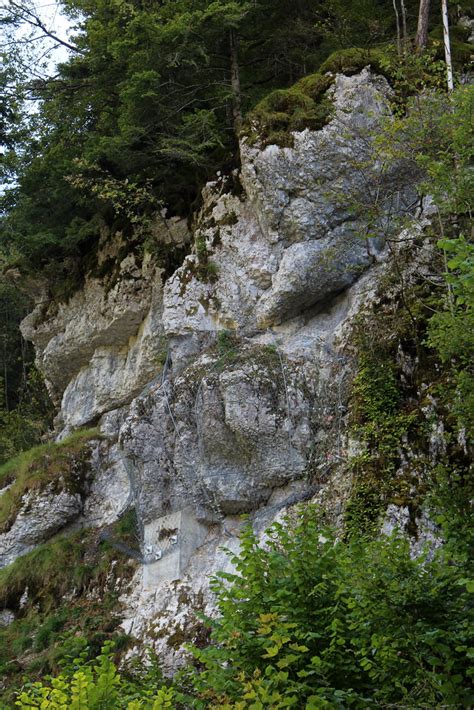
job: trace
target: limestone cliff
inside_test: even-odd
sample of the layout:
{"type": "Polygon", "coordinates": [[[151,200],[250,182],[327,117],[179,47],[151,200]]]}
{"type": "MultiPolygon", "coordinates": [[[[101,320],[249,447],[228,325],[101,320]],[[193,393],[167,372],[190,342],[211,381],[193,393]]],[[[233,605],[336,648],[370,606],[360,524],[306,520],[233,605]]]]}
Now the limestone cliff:
{"type": "MultiPolygon", "coordinates": [[[[299,500],[322,500],[335,520],[340,519],[351,488],[350,456],[356,445],[347,432],[348,388],[356,366],[350,337],[359,314],[381,299],[381,285],[391,269],[394,251],[404,248],[392,226],[399,216],[410,217],[411,234],[421,231],[425,220],[402,164],[387,171],[373,141],[379,124],[390,116],[388,83],[367,69],[353,76],[338,75],[330,92],[334,105],[333,115],[323,130],[294,133],[292,148],[241,141],[241,171],[231,176],[219,176],[205,187],[201,209],[192,228],[193,248],[180,267],[168,276],[152,254],[133,252],[121,256],[120,235],[100,246],[99,261],[116,260],[107,277],[88,275],[83,286],[67,303],[39,305],[22,323],[23,335],[35,344],[38,365],[58,406],[57,426],[59,439],[82,425],[97,426],[100,433],[91,443],[90,469],[85,486],[75,495],[58,486],[31,491],[22,501],[11,529],[0,535],[5,563],[51,537],[52,532],[90,527],[104,529],[132,507],[136,512],[141,542],[135,553],[140,563],[131,584],[123,586],[123,629],[137,639],[153,644],[170,670],[179,662],[182,638],[198,633],[192,610],[212,607],[207,575],[229,564],[221,546],[237,549],[241,513],[248,513],[259,531],[299,500]],[[36,517],[33,533],[28,510],[36,517]]],[[[182,245],[191,239],[186,224],[172,221],[166,227],[182,245]]],[[[420,249],[407,268],[407,275],[421,272],[431,257],[420,249]]],[[[391,507],[391,517],[404,516],[403,508],[391,507]]]]}

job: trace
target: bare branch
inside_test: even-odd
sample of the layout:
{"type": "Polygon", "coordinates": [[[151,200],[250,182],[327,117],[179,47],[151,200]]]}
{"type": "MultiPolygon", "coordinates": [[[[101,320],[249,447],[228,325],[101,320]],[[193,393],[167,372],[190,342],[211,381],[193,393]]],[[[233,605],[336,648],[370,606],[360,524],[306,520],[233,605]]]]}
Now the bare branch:
{"type": "Polygon", "coordinates": [[[58,44],[67,48],[76,53],[85,54],[83,50],[65,40],[62,39],[48,29],[42,20],[35,12],[19,2],[13,0],[9,0],[9,7],[17,12],[20,19],[34,27],[38,28],[43,32],[45,36],[51,39],[58,44]]]}

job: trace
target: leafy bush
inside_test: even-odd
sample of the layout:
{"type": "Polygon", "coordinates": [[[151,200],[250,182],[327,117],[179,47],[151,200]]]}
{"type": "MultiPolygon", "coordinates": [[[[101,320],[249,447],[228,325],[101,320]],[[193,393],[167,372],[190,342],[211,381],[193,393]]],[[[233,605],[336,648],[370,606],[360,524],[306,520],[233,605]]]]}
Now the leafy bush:
{"type": "MultiPolygon", "coordinates": [[[[412,558],[408,539],[397,535],[368,542],[360,538],[343,542],[323,523],[317,510],[309,505],[268,530],[265,542],[260,544],[250,527],[244,530],[240,555],[231,555],[236,573],[221,573],[212,580],[217,597],[218,618],[207,620],[212,629],[211,644],[205,649],[191,648],[196,663],[177,674],[172,688],[163,687],[162,677],[153,663],[136,675],[118,674],[107,643],[96,662],[87,661],[85,652],[68,664],[60,676],[41,683],[27,683],[18,695],[18,708],[129,708],[218,708],[232,710],[275,708],[350,708],[385,707],[395,704],[417,708],[430,708],[442,706],[468,707],[474,700],[472,688],[473,594],[472,563],[465,551],[449,541],[431,557],[412,558]]],[[[46,625],[48,629],[63,623],[57,616],[46,625]]]]}
{"type": "Polygon", "coordinates": [[[272,526],[265,545],[259,544],[250,528],[243,534],[241,555],[232,556],[236,574],[220,574],[213,582],[218,598],[219,619],[211,621],[213,643],[208,649],[192,651],[201,669],[191,676],[197,698],[194,707],[249,708],[337,708],[400,705],[429,709],[443,704],[467,707],[474,699],[470,682],[473,671],[468,650],[473,634],[472,595],[474,584],[467,579],[467,569],[446,547],[429,562],[426,557],[411,559],[408,540],[397,536],[369,542],[355,540],[345,543],[337,540],[334,531],[323,526],[311,506],[284,523],[272,526]]]}
{"type": "Polygon", "coordinates": [[[129,710],[161,710],[174,707],[175,690],[163,686],[158,688],[151,673],[141,679],[139,685],[126,679],[119,674],[113,661],[111,644],[105,644],[100,654],[94,663],[87,663],[80,658],[76,659],[76,668],[70,676],[63,674],[51,680],[51,684],[35,683],[28,684],[19,695],[15,705],[24,710],[35,708],[46,708],[50,710],[61,710],[65,708],[79,710],[83,708],[89,710],[118,710],[122,708],[129,710]]]}

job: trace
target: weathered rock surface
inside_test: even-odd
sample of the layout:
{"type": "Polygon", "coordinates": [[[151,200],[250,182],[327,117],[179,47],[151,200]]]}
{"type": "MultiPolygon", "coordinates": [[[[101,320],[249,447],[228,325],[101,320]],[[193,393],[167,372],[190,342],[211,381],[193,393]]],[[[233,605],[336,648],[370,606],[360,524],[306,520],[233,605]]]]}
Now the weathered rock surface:
{"type": "MultiPolygon", "coordinates": [[[[99,527],[112,524],[126,510],[131,500],[130,479],[121,452],[113,442],[106,440],[97,443],[91,449],[90,480],[78,522],[81,526],[94,527],[99,527]]],[[[105,425],[101,430],[104,432],[105,425]]]]}
{"type": "Polygon", "coordinates": [[[140,515],[145,522],[171,511],[179,510],[191,504],[198,519],[216,523],[223,514],[247,512],[266,503],[273,489],[302,476],[306,468],[311,443],[310,404],[303,380],[297,369],[282,361],[275,350],[264,346],[244,349],[237,355],[230,351],[219,357],[205,354],[179,375],[173,383],[158,384],[133,402],[129,416],[121,430],[122,447],[133,468],[140,515]]]}
{"type": "Polygon", "coordinates": [[[10,563],[46,540],[77,518],[82,508],[81,495],[64,491],[56,492],[56,484],[51,484],[40,492],[32,491],[24,496],[21,508],[11,528],[6,533],[0,534],[0,568],[10,563]]]}
{"type": "Polygon", "coordinates": [[[162,292],[161,271],[145,260],[140,266],[133,254],[129,254],[120,264],[116,283],[109,288],[100,278],[89,278],[82,289],[74,294],[69,302],[45,309],[41,303],[22,323],[23,336],[35,344],[38,366],[44,374],[53,399],[61,404],[61,415],[64,426],[76,427],[92,421],[105,412],[129,402],[145,385],[162,365],[163,355],[166,351],[160,314],[162,292]]]}
{"type": "MultiPolygon", "coordinates": [[[[439,529],[430,517],[427,510],[422,510],[416,521],[416,537],[410,537],[411,556],[417,557],[424,553],[433,555],[435,550],[442,544],[442,538],[439,529]]],[[[413,522],[409,507],[390,504],[387,508],[381,530],[383,534],[390,535],[395,532],[402,533],[409,535],[409,529],[413,522]]]]}
{"type": "MultiPolygon", "coordinates": [[[[142,539],[141,566],[125,604],[124,630],[155,646],[170,672],[182,658],[182,642],[201,633],[191,610],[213,608],[207,575],[228,565],[222,546],[238,550],[241,512],[248,512],[258,532],[294,503],[314,497],[328,506],[335,520],[340,520],[351,483],[347,464],[347,387],[354,363],[344,347],[355,317],[373,299],[387,265],[385,212],[406,213],[413,197],[401,166],[386,172],[372,138],[381,122],[389,116],[389,84],[366,69],[353,77],[337,76],[333,90],[335,115],[323,130],[294,133],[292,149],[269,146],[263,149],[241,142],[242,173],[213,181],[204,189],[202,209],[196,220],[194,250],[169,278],[148,258],[140,260],[132,252],[119,262],[112,282],[89,277],[81,291],[55,309],[39,305],[23,324],[23,334],[35,344],[38,363],[61,410],[61,424],[67,430],[97,420],[107,440],[95,448],[90,488],[80,509],[69,503],[54,519],[81,525],[108,526],[128,506],[136,507],[142,539]]],[[[187,232],[182,222],[166,219],[155,227],[158,241],[183,245],[187,232]]],[[[38,543],[23,534],[23,549],[38,543]]],[[[45,517],[38,540],[49,534],[45,517]]]]}
{"type": "Polygon", "coordinates": [[[241,146],[243,198],[225,192],[225,181],[221,180],[208,186],[196,236],[199,248],[165,284],[163,325],[169,336],[224,328],[241,329],[247,332],[274,326],[297,316],[313,306],[321,306],[356,281],[379,256],[388,227],[382,214],[389,210],[392,215],[406,211],[414,197],[404,180],[403,165],[391,171],[382,169],[383,156],[378,154],[374,139],[381,122],[389,116],[389,86],[383,78],[375,77],[367,69],[356,76],[337,76],[333,91],[336,115],[321,131],[304,131],[293,134],[294,146],[286,149],[271,145],[262,150],[248,145],[245,138],[241,146]],[[380,209],[374,211],[375,196],[380,209]]]}

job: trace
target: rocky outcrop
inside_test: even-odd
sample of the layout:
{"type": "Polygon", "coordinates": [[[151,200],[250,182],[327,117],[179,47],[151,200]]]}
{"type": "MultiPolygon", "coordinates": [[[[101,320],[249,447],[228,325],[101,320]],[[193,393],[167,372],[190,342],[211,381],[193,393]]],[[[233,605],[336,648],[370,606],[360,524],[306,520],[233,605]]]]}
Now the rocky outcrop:
{"type": "Polygon", "coordinates": [[[272,490],[302,476],[306,469],[311,443],[311,407],[307,386],[298,370],[281,360],[277,350],[267,346],[252,347],[235,352],[229,350],[222,355],[206,354],[199,358],[171,383],[157,384],[134,401],[120,435],[122,448],[134,472],[140,517],[146,522],[170,512],[191,506],[198,520],[209,523],[218,522],[223,515],[247,512],[263,505],[271,495],[272,490]]]}
{"type": "Polygon", "coordinates": [[[129,254],[119,263],[111,284],[98,277],[88,277],[83,288],[74,294],[67,303],[52,304],[45,308],[41,302],[22,324],[22,334],[35,345],[38,366],[44,374],[52,399],[59,403],[63,424],[69,428],[79,426],[92,421],[105,412],[129,402],[155,374],[166,351],[162,324],[160,316],[162,292],[161,271],[149,258],[139,262],[136,256],[129,254]]]}
{"type": "MultiPolygon", "coordinates": [[[[35,344],[38,363],[61,410],[59,424],[67,430],[96,420],[108,442],[97,447],[93,479],[76,524],[106,526],[130,506],[136,508],[142,540],[141,563],[133,592],[123,600],[126,610],[125,630],[151,642],[167,656],[169,670],[179,661],[185,627],[199,633],[190,620],[192,607],[212,608],[207,576],[227,564],[221,546],[237,549],[241,513],[248,513],[259,531],[296,502],[312,498],[325,502],[338,520],[351,483],[347,465],[347,388],[354,364],[345,346],[354,318],[373,298],[389,258],[383,242],[392,223],[385,216],[405,215],[414,206],[413,192],[402,164],[388,171],[373,138],[381,122],[390,118],[388,83],[366,69],[356,76],[337,76],[332,91],[335,113],[323,130],[294,133],[293,147],[257,146],[241,141],[242,172],[219,178],[205,187],[202,208],[195,222],[193,250],[170,276],[150,258],[131,253],[117,260],[112,279],[88,276],[82,290],[58,307],[39,305],[23,324],[23,334],[35,344]]],[[[165,231],[172,243],[186,241],[186,228],[174,220],[165,231]]]]}
{"type": "Polygon", "coordinates": [[[321,131],[304,131],[294,134],[294,148],[271,145],[262,150],[248,145],[245,138],[241,146],[243,199],[226,192],[224,179],[209,185],[196,233],[197,254],[189,256],[165,286],[163,319],[167,334],[174,335],[228,328],[252,332],[281,324],[313,308],[319,309],[357,280],[379,257],[388,228],[387,215],[404,214],[414,200],[402,164],[389,171],[383,166],[383,156],[374,145],[378,125],[389,117],[389,87],[385,80],[365,70],[354,77],[338,76],[333,88],[335,116],[321,131]],[[205,262],[200,273],[200,260],[205,262]]]}
{"type": "Polygon", "coordinates": [[[20,509],[11,528],[6,533],[0,534],[0,568],[9,564],[19,557],[50,538],[57,532],[78,517],[82,507],[81,495],[66,491],[54,492],[55,485],[52,484],[38,494],[34,490],[25,495],[20,509]]]}

